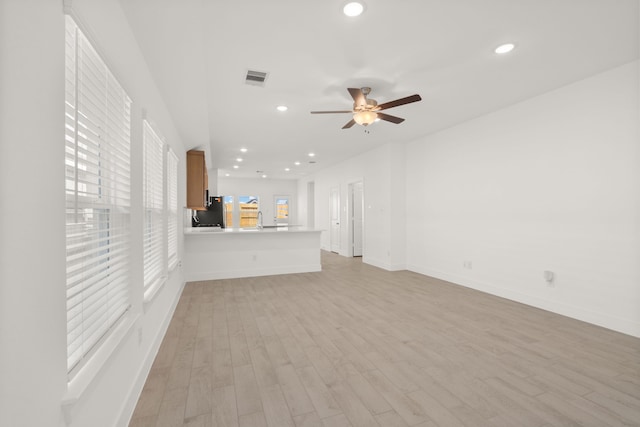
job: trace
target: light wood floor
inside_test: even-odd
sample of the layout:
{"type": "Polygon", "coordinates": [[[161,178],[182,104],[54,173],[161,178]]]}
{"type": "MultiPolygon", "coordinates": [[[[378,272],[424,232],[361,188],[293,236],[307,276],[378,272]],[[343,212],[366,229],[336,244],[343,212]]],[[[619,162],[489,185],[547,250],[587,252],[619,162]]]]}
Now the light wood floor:
{"type": "Polygon", "coordinates": [[[134,413],[130,427],[190,426],[295,427],[495,426],[518,427],[567,426],[640,426],[640,340],[530,307],[409,272],[387,272],[335,254],[322,253],[323,272],[254,278],[187,283],[134,413]]]}

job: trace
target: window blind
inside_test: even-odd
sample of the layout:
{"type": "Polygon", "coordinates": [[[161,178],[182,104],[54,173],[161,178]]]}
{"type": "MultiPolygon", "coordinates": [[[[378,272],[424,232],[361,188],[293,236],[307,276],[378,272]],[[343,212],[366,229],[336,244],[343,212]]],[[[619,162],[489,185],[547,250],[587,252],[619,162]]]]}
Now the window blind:
{"type": "Polygon", "coordinates": [[[164,151],[164,143],[157,133],[145,119],[143,123],[143,131],[144,171],[143,190],[144,224],[143,244],[144,248],[144,297],[147,301],[153,294],[155,289],[164,279],[165,274],[166,258],[164,247],[164,223],[164,192],[163,177],[164,161],[163,157],[164,151]]]}
{"type": "Polygon", "coordinates": [[[101,340],[129,308],[130,136],[130,116],[131,100],[72,19],[66,16],[65,79],[65,170],[66,210],[67,362],[68,371],[72,372],[88,354],[98,347],[101,340]]]}
{"type": "Polygon", "coordinates": [[[167,158],[167,200],[168,216],[167,235],[168,261],[169,269],[174,268],[178,261],[178,242],[177,238],[178,222],[178,198],[177,194],[178,190],[178,159],[172,149],[168,147],[167,158]]]}

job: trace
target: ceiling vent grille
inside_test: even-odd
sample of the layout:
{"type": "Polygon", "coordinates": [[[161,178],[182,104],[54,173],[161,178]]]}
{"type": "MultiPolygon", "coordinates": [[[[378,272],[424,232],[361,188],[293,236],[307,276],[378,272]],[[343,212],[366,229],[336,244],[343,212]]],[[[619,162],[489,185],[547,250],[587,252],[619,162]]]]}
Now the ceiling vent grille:
{"type": "Polygon", "coordinates": [[[248,70],[245,79],[245,83],[249,85],[260,86],[264,86],[266,80],[268,76],[268,72],[263,72],[251,70],[248,70]]]}

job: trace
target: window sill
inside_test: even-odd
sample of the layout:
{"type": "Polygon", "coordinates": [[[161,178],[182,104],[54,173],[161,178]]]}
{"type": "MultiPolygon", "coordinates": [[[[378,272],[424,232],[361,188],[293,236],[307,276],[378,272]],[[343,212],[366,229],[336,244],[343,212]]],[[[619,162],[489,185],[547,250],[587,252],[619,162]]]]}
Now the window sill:
{"type": "Polygon", "coordinates": [[[124,341],[126,336],[130,333],[141,315],[135,315],[129,311],[101,345],[100,349],[96,351],[86,363],[68,383],[67,390],[61,403],[66,423],[71,425],[71,412],[74,405],[78,403],[87,389],[97,378],[105,368],[109,360],[124,341]]]}
{"type": "Polygon", "coordinates": [[[144,295],[143,308],[144,312],[146,313],[149,305],[168,280],[168,276],[162,276],[152,285],[151,285],[144,295]]]}

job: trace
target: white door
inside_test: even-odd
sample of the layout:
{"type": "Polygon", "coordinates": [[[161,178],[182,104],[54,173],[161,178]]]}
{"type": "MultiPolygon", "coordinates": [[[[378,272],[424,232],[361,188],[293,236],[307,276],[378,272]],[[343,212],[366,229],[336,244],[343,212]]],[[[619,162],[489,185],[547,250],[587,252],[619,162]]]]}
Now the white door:
{"type": "Polygon", "coordinates": [[[330,244],[332,252],[338,253],[340,249],[340,194],[338,188],[332,188],[330,195],[330,201],[331,213],[330,217],[331,228],[330,237],[331,241],[330,244]]]}
{"type": "Polygon", "coordinates": [[[364,209],[363,190],[363,185],[361,181],[357,183],[353,184],[352,201],[353,210],[352,208],[353,252],[354,257],[363,255],[363,242],[364,222],[363,213],[364,209]]]}

